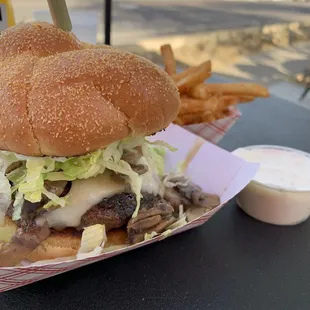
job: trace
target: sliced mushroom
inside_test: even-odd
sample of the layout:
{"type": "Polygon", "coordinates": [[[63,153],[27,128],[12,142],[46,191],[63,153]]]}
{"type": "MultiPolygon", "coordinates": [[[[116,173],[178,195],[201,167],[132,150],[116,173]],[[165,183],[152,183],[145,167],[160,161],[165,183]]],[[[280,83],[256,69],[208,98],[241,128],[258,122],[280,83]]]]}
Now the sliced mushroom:
{"type": "Polygon", "coordinates": [[[147,165],[139,164],[130,164],[131,167],[133,171],[134,171],[140,175],[142,175],[148,172],[149,170],[148,166],[147,165]]]}
{"type": "Polygon", "coordinates": [[[142,201],[141,207],[137,217],[130,220],[132,224],[133,223],[137,223],[136,222],[146,218],[151,217],[158,215],[166,215],[170,214],[174,212],[174,210],[169,202],[168,202],[163,199],[157,199],[153,206],[147,209],[144,205],[143,200],[142,201]]]}
{"type": "Polygon", "coordinates": [[[18,264],[23,260],[46,239],[47,239],[50,234],[50,230],[46,221],[41,227],[35,224],[27,232],[23,228],[19,228],[16,233],[12,238],[10,242],[3,245],[0,250],[0,267],[7,267],[14,266],[18,264]]]}
{"type": "Polygon", "coordinates": [[[197,185],[191,182],[185,187],[178,187],[178,189],[181,195],[182,195],[187,199],[191,201],[193,205],[204,208],[212,207],[216,207],[220,204],[220,200],[218,196],[210,194],[203,192],[201,188],[197,185]]]}
{"type": "Polygon", "coordinates": [[[6,174],[7,174],[22,166],[22,162],[20,161],[16,161],[18,162],[15,162],[10,165],[9,166],[6,170],[6,174]]]}
{"type": "Polygon", "coordinates": [[[69,192],[70,188],[70,182],[64,181],[50,181],[46,180],[44,183],[44,186],[46,190],[60,197],[63,196],[64,196],[69,192]]]}
{"type": "Polygon", "coordinates": [[[188,185],[189,181],[189,180],[185,175],[179,174],[170,173],[164,177],[163,182],[164,186],[169,188],[173,188],[178,186],[185,187],[188,185]]]}
{"type": "Polygon", "coordinates": [[[214,208],[220,204],[220,200],[218,196],[206,193],[197,185],[187,179],[187,177],[183,175],[167,175],[163,181],[165,187],[165,191],[164,198],[169,201],[176,210],[181,204],[185,207],[189,207],[193,206],[205,208],[214,208]]]}
{"type": "Polygon", "coordinates": [[[141,148],[136,147],[138,148],[134,149],[125,149],[123,153],[122,160],[123,160],[130,164],[137,164],[140,159],[142,156],[143,155],[142,152],[141,148]]]}
{"type": "Polygon", "coordinates": [[[141,163],[142,154],[143,156],[141,148],[136,147],[138,148],[135,149],[128,149],[130,150],[125,149],[122,158],[122,160],[126,161],[131,167],[133,171],[134,171],[140,175],[144,174],[149,171],[148,165],[141,163]]]}
{"type": "Polygon", "coordinates": [[[148,230],[150,228],[155,226],[160,223],[162,219],[161,215],[156,215],[154,216],[148,217],[137,221],[133,223],[134,222],[129,223],[127,227],[127,229],[132,229],[137,233],[141,233],[148,230]]]}
{"type": "Polygon", "coordinates": [[[176,212],[179,210],[179,206],[182,205],[185,207],[192,205],[191,201],[186,198],[183,196],[181,194],[177,189],[173,188],[165,188],[164,197],[173,207],[176,212]]]}
{"type": "Polygon", "coordinates": [[[129,242],[133,244],[144,240],[144,234],[154,232],[161,233],[169,226],[177,220],[173,215],[174,210],[170,203],[163,199],[157,196],[149,195],[144,195],[143,199],[141,202],[141,207],[138,213],[137,217],[133,218],[128,222],[127,226],[127,230],[129,242]]]}
{"type": "MultiPolygon", "coordinates": [[[[133,244],[143,241],[146,233],[151,233],[153,232],[160,233],[164,232],[166,228],[167,228],[176,221],[175,217],[171,215],[166,216],[162,217],[161,218],[160,222],[156,225],[139,233],[139,231],[135,230],[133,226],[129,227],[128,225],[127,229],[128,233],[128,238],[130,243],[133,244]]],[[[147,220],[148,219],[144,219],[140,221],[133,225],[136,225],[142,221],[143,222],[147,220]]]]}

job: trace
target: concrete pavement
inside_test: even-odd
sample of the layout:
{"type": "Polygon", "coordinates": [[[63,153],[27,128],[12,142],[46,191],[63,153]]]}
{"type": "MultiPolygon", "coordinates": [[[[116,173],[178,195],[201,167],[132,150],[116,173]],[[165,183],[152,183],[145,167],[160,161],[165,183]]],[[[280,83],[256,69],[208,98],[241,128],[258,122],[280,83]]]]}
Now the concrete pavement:
{"type": "Polygon", "coordinates": [[[296,76],[302,73],[306,67],[310,66],[310,42],[305,42],[287,47],[279,47],[255,54],[236,57],[233,63],[228,61],[224,62],[217,62],[217,72],[224,74],[235,76],[246,79],[259,81],[269,85],[282,81],[290,80],[294,80],[296,76]]]}
{"type": "MultiPolygon", "coordinates": [[[[113,0],[113,14],[112,41],[114,45],[132,44],[142,39],[170,35],[187,34],[227,29],[231,29],[292,22],[301,21],[307,21],[310,13],[310,3],[275,2],[271,1],[255,2],[244,1],[202,0],[113,0]]],[[[40,0],[13,0],[12,2],[15,10],[16,20],[20,21],[32,19],[34,10],[49,10],[46,1],[40,0]]],[[[98,24],[102,23],[103,4],[104,0],[90,0],[86,1],[76,0],[66,0],[70,11],[82,10],[85,14],[84,19],[87,20],[91,18],[87,16],[87,11],[97,12],[98,16],[98,24]]],[[[102,25],[98,29],[98,39],[102,42],[102,25]]]]}
{"type": "Polygon", "coordinates": [[[297,83],[297,79],[303,74],[305,68],[310,67],[310,42],[306,42],[287,47],[280,47],[256,54],[238,57],[233,63],[228,62],[222,62],[218,61],[214,62],[214,69],[217,73],[242,80],[252,80],[267,85],[271,93],[276,96],[309,109],[310,109],[310,94],[303,101],[299,101],[299,98],[304,89],[303,85],[297,83]]]}

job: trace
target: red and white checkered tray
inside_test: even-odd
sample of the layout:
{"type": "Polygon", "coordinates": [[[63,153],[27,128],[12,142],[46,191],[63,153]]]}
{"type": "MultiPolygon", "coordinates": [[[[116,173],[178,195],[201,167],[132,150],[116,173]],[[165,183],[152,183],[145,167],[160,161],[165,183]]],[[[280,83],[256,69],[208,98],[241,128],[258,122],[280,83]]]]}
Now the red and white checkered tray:
{"type": "Polygon", "coordinates": [[[223,119],[221,119],[211,123],[206,123],[191,125],[184,126],[185,129],[205,139],[206,140],[215,144],[219,142],[240,117],[241,115],[240,111],[236,108],[232,108],[231,110],[231,114],[227,117],[223,119]]]}
{"type": "MultiPolygon", "coordinates": [[[[249,163],[206,141],[188,167],[188,174],[195,183],[201,186],[204,191],[220,196],[222,204],[218,207],[183,226],[173,231],[169,236],[173,235],[200,225],[206,222],[229,200],[247,185],[253,177],[258,169],[258,165],[249,163]]],[[[76,259],[69,261],[32,266],[0,268],[0,292],[10,290],[22,286],[68,271],[99,261],[148,244],[162,240],[165,236],[159,236],[152,239],[132,246],[108,253],[82,259],[76,259]]],[[[167,154],[166,163],[166,169],[171,170],[178,163],[184,160],[187,153],[197,140],[197,136],[185,130],[178,126],[171,125],[167,130],[156,135],[154,139],[161,139],[178,148],[177,152],[167,154]]]]}

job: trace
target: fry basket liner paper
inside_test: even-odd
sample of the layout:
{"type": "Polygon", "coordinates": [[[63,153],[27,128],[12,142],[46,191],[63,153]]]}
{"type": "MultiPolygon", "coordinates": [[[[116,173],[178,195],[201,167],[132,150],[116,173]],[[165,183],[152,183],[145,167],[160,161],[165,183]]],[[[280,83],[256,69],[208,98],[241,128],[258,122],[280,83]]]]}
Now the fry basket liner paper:
{"type": "MultiPolygon", "coordinates": [[[[214,145],[208,142],[205,142],[188,167],[187,174],[191,177],[192,181],[201,186],[203,190],[211,194],[215,194],[219,196],[221,200],[221,205],[206,213],[185,225],[174,230],[167,236],[160,235],[154,238],[135,245],[120,249],[107,253],[81,259],[75,259],[68,261],[45,264],[41,264],[19,267],[4,267],[0,268],[0,292],[10,290],[22,286],[86,265],[102,260],[145,245],[159,241],[165,238],[200,225],[206,222],[229,200],[244,188],[251,180],[255,174],[258,168],[258,164],[249,163],[214,145]]],[[[168,152],[166,159],[166,167],[167,171],[171,171],[176,165],[184,160],[190,148],[194,146],[197,140],[197,136],[180,127],[172,124],[166,131],[157,134],[151,139],[158,140],[164,140],[179,150],[176,152],[168,152]]]]}
{"type": "Polygon", "coordinates": [[[195,134],[212,143],[217,144],[237,121],[241,115],[240,111],[236,108],[232,108],[229,116],[223,119],[218,120],[211,123],[206,123],[198,124],[183,126],[183,128],[195,134]]]}

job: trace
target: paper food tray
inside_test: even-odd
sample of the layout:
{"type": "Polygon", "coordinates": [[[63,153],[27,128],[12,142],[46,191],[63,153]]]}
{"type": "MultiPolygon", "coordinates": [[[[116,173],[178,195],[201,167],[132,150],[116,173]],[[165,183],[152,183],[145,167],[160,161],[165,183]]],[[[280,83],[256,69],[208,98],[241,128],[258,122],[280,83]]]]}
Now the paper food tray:
{"type": "MultiPolygon", "coordinates": [[[[255,174],[258,168],[257,164],[248,163],[226,151],[206,141],[188,167],[188,174],[194,182],[202,187],[204,191],[220,196],[221,200],[221,205],[190,222],[184,226],[172,231],[167,237],[198,226],[206,222],[229,200],[245,187],[251,180],[255,174]]],[[[6,291],[38,281],[67,271],[118,255],[127,251],[159,241],[165,238],[164,236],[159,236],[150,240],[128,247],[93,257],[50,264],[31,266],[0,268],[0,292],[6,291]]],[[[153,139],[159,139],[167,142],[179,150],[173,153],[168,153],[166,159],[166,169],[171,171],[176,165],[184,159],[190,149],[197,140],[196,136],[176,125],[171,125],[167,130],[156,135],[153,139]]]]}
{"type": "Polygon", "coordinates": [[[232,108],[234,109],[231,109],[231,114],[227,117],[223,119],[221,119],[211,123],[206,123],[191,125],[183,126],[183,128],[199,136],[212,143],[217,144],[225,135],[236,122],[240,117],[241,115],[240,111],[236,108],[232,108]]]}

